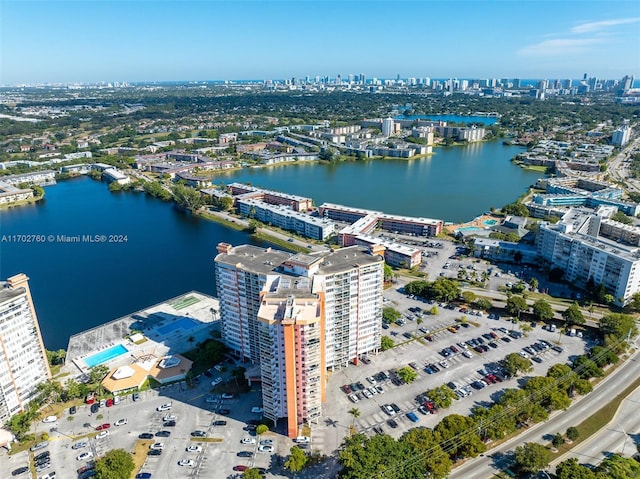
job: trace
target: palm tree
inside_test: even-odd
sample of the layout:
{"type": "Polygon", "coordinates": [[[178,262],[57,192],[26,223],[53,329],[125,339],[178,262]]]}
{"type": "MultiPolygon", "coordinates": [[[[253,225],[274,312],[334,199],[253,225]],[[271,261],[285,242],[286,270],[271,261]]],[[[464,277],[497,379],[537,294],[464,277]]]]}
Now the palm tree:
{"type": "Polygon", "coordinates": [[[418,330],[420,325],[423,323],[423,319],[420,317],[419,316],[416,320],[416,331],[418,330]]]}
{"type": "Polygon", "coordinates": [[[349,414],[351,414],[353,419],[352,420],[351,431],[352,433],[355,428],[355,420],[359,417],[361,413],[359,409],[355,407],[348,411],[349,414]]]}

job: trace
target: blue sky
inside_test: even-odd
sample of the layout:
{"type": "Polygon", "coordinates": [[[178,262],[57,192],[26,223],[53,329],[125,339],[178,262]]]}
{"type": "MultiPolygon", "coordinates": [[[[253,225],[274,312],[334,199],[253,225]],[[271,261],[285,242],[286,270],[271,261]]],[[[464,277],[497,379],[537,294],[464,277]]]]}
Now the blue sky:
{"type": "Polygon", "coordinates": [[[583,73],[605,79],[640,74],[640,3],[636,0],[573,1],[553,0],[539,1],[517,0],[487,1],[371,1],[359,0],[335,2],[318,0],[264,1],[173,0],[103,1],[94,0],[56,1],[0,0],[0,84],[61,82],[278,79],[294,77],[359,74],[381,78],[401,77],[462,78],[581,78],[583,73]]]}

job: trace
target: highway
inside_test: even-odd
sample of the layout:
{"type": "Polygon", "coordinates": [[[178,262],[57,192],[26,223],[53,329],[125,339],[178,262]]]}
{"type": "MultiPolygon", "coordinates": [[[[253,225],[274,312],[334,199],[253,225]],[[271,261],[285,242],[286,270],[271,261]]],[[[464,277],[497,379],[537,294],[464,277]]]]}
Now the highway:
{"type": "MultiPolygon", "coordinates": [[[[515,437],[496,447],[487,451],[487,454],[468,461],[452,471],[449,477],[453,479],[490,479],[498,471],[506,468],[511,462],[509,454],[516,446],[529,442],[548,444],[552,436],[559,432],[563,433],[571,426],[575,426],[611,400],[612,395],[622,390],[640,376],[639,358],[640,350],[636,350],[634,354],[620,366],[617,371],[600,382],[588,396],[578,398],[567,411],[555,411],[546,422],[536,424],[515,437]]],[[[622,421],[635,433],[637,429],[634,421],[630,418],[622,421]]],[[[615,434],[618,439],[618,445],[622,445],[621,434],[610,430],[608,434],[615,434]]],[[[590,452],[595,458],[595,453],[590,452]]],[[[627,447],[631,447],[630,441],[627,447]]]]}
{"type": "Polygon", "coordinates": [[[636,453],[636,445],[634,440],[640,431],[640,416],[637,412],[640,405],[640,388],[638,388],[623,401],[611,422],[605,427],[564,455],[551,463],[553,470],[558,463],[571,458],[576,458],[580,464],[588,464],[596,466],[611,453],[618,453],[628,457],[636,453]]]}
{"type": "Polygon", "coordinates": [[[640,137],[639,137],[632,141],[614,158],[608,163],[608,171],[613,181],[619,181],[625,184],[626,188],[630,191],[640,192],[640,183],[633,179],[629,178],[629,171],[624,162],[625,159],[630,156],[633,150],[640,147],[640,137]]]}

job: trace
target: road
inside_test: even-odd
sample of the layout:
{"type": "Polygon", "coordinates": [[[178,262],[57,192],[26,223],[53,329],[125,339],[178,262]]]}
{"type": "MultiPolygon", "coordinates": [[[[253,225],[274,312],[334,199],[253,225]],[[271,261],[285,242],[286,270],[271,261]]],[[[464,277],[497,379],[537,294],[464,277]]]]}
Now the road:
{"type": "MultiPolygon", "coordinates": [[[[554,412],[546,422],[539,423],[515,437],[488,451],[488,455],[484,455],[468,461],[451,472],[450,479],[489,479],[499,470],[506,468],[510,462],[509,452],[519,445],[529,442],[548,444],[552,436],[559,432],[564,433],[568,427],[577,425],[590,415],[609,402],[613,391],[621,391],[640,376],[639,360],[640,350],[636,350],[634,354],[619,367],[617,371],[596,385],[593,392],[576,400],[568,410],[554,412]]],[[[628,427],[632,427],[631,422],[628,427]]]]}
{"type": "Polygon", "coordinates": [[[618,155],[609,162],[608,166],[608,170],[613,180],[623,182],[629,191],[633,191],[640,192],[640,186],[638,182],[632,179],[628,178],[629,171],[623,161],[630,155],[632,151],[640,146],[640,136],[627,145],[618,155]]]}
{"type": "Polygon", "coordinates": [[[590,464],[596,466],[611,453],[620,453],[628,457],[636,453],[636,445],[634,439],[640,430],[640,416],[637,412],[640,405],[640,388],[638,388],[623,401],[611,422],[605,427],[567,453],[552,462],[551,466],[554,470],[557,464],[571,458],[576,458],[580,464],[590,464]]]}

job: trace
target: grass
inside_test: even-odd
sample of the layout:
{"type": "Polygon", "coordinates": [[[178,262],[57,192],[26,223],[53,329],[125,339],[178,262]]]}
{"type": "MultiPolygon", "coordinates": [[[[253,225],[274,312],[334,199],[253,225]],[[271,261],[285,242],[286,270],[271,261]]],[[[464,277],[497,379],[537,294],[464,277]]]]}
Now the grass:
{"type": "Polygon", "coordinates": [[[268,242],[277,246],[285,250],[296,252],[307,252],[311,251],[308,248],[296,245],[296,244],[272,236],[262,232],[252,234],[252,239],[257,239],[268,242]]]}
{"type": "Polygon", "coordinates": [[[243,231],[245,228],[237,223],[226,220],[214,215],[202,211],[198,211],[194,213],[195,215],[221,224],[226,227],[239,231],[243,231]]]}
{"type": "Polygon", "coordinates": [[[195,437],[191,438],[192,443],[193,442],[199,442],[216,443],[220,443],[224,442],[224,438],[200,438],[202,437],[196,438],[195,437]]]}
{"type": "Polygon", "coordinates": [[[152,440],[137,440],[132,453],[132,457],[134,462],[134,468],[130,479],[134,479],[135,476],[142,467],[146,461],[150,445],[155,442],[152,440]]]}

